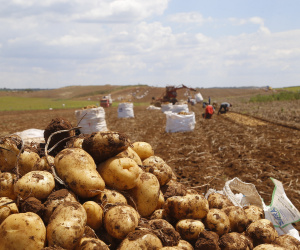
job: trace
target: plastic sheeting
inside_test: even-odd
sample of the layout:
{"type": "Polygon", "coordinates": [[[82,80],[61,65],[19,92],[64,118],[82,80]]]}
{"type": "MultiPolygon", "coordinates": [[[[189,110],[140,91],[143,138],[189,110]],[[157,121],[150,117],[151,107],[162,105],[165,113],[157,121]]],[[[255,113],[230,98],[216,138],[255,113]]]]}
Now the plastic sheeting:
{"type": "Polygon", "coordinates": [[[134,116],[133,103],[120,103],[118,106],[118,118],[133,118],[134,116]]]}
{"type": "Polygon", "coordinates": [[[77,121],[79,127],[80,125],[80,132],[83,134],[90,134],[94,132],[104,131],[107,130],[107,126],[105,118],[105,112],[104,108],[100,107],[96,108],[86,109],[81,110],[77,110],[76,109],[75,114],[77,121]]]}

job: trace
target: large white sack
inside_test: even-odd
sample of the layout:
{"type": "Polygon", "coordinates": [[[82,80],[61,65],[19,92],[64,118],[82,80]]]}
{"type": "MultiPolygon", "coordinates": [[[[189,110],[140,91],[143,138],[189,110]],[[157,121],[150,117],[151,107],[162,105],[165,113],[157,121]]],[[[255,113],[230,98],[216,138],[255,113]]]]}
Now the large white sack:
{"type": "Polygon", "coordinates": [[[172,111],[173,113],[186,112],[188,113],[189,111],[188,105],[186,104],[182,104],[180,105],[173,105],[172,111]]]}
{"type": "Polygon", "coordinates": [[[76,109],[75,114],[77,121],[77,125],[82,128],[80,128],[80,132],[83,134],[90,134],[94,132],[105,131],[107,130],[107,126],[105,118],[105,111],[103,107],[99,107],[97,108],[85,109],[81,110],[77,110],[76,109]]]}
{"type": "Polygon", "coordinates": [[[167,103],[169,104],[161,104],[161,110],[163,113],[167,111],[172,111],[173,107],[173,104],[171,103],[167,103]]]}
{"type": "Polygon", "coordinates": [[[118,106],[118,118],[132,118],[134,117],[133,104],[134,103],[120,103],[118,106]]]}
{"type": "Polygon", "coordinates": [[[203,100],[203,98],[200,92],[196,94],[195,95],[196,102],[202,102],[203,100]]]}
{"type": "Polygon", "coordinates": [[[38,129],[31,128],[33,129],[28,129],[23,131],[14,133],[15,134],[19,136],[20,136],[23,141],[24,144],[30,144],[32,142],[41,143],[45,143],[44,136],[44,130],[38,129]]]}
{"type": "Polygon", "coordinates": [[[185,115],[180,115],[176,113],[170,112],[166,112],[166,127],[165,131],[168,133],[178,132],[182,132],[193,131],[195,127],[195,116],[194,112],[190,112],[189,114],[185,115]]]}

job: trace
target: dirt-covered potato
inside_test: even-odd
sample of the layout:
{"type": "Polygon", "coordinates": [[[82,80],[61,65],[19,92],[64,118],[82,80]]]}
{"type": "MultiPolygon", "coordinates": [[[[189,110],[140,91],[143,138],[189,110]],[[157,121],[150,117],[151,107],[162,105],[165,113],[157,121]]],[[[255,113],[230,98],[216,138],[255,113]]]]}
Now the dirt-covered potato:
{"type": "Polygon", "coordinates": [[[44,202],[44,206],[45,208],[43,216],[43,220],[48,224],[49,219],[53,212],[56,208],[59,205],[65,202],[66,201],[71,201],[76,202],[77,200],[74,195],[69,191],[66,189],[61,189],[52,193],[48,196],[46,201],[44,202]]]}
{"type": "Polygon", "coordinates": [[[145,142],[134,142],[133,145],[133,149],[139,156],[142,161],[149,157],[154,155],[154,151],[152,147],[149,143],[145,142]]]}
{"type": "Polygon", "coordinates": [[[240,233],[245,231],[246,227],[248,224],[248,219],[245,212],[243,208],[236,206],[229,206],[222,209],[227,215],[229,219],[230,223],[230,228],[232,232],[238,232],[240,233]]]}
{"type": "Polygon", "coordinates": [[[106,206],[108,204],[126,204],[128,203],[127,200],[124,195],[119,192],[115,190],[107,189],[105,188],[101,193],[94,198],[95,201],[100,203],[103,205],[101,206],[106,206]]]}
{"type": "Polygon", "coordinates": [[[85,137],[82,143],[82,148],[90,154],[94,159],[97,165],[98,164],[110,158],[115,156],[121,152],[127,149],[130,144],[130,142],[128,138],[124,135],[120,133],[111,131],[108,131],[104,132],[95,132],[85,137]]]}
{"type": "Polygon", "coordinates": [[[285,249],[290,250],[299,250],[300,248],[300,241],[298,240],[294,237],[290,235],[286,234],[285,235],[281,235],[275,238],[274,242],[273,243],[285,248],[285,249]]]}
{"type": "Polygon", "coordinates": [[[104,180],[106,185],[109,187],[114,188],[118,190],[126,190],[134,188],[138,182],[138,178],[141,172],[141,170],[135,161],[129,158],[123,158],[113,157],[102,163],[97,166],[97,170],[100,174],[104,180]]]}
{"type": "Polygon", "coordinates": [[[117,157],[124,158],[129,158],[134,160],[138,165],[142,165],[142,161],[137,153],[129,146],[128,148],[117,155],[117,157]]]}
{"type": "Polygon", "coordinates": [[[228,217],[225,212],[219,209],[213,208],[214,209],[210,209],[205,219],[205,223],[208,228],[212,231],[217,233],[220,236],[229,232],[230,230],[230,221],[228,217]]]}
{"type": "Polygon", "coordinates": [[[68,142],[67,147],[80,148],[82,148],[82,145],[84,138],[83,136],[81,136],[73,138],[68,142]]]}
{"type": "Polygon", "coordinates": [[[167,199],[164,205],[164,209],[166,213],[168,216],[176,218],[177,220],[186,219],[200,219],[204,218],[207,214],[209,210],[209,206],[207,200],[203,195],[199,194],[187,194],[189,195],[181,196],[174,196],[167,199]]]}
{"type": "Polygon", "coordinates": [[[10,215],[12,214],[19,213],[18,207],[17,206],[15,202],[13,202],[13,200],[7,197],[0,197],[0,224],[10,215]]]}
{"type": "Polygon", "coordinates": [[[36,163],[40,160],[40,157],[37,152],[35,152],[32,148],[28,147],[20,154],[20,156],[18,161],[19,171],[19,172],[21,175],[22,176],[31,171],[34,170],[34,167],[36,163]]]}
{"type": "Polygon", "coordinates": [[[283,247],[279,246],[280,245],[270,244],[261,244],[253,248],[253,250],[284,250],[287,248],[283,247]]]}
{"type": "Polygon", "coordinates": [[[251,223],[260,219],[264,219],[265,218],[264,214],[264,210],[261,208],[257,206],[254,205],[244,206],[243,208],[246,214],[246,216],[248,220],[248,224],[252,224],[251,223]]]}
{"type": "Polygon", "coordinates": [[[108,209],[104,216],[104,226],[109,235],[117,239],[119,239],[123,240],[130,232],[134,231],[138,224],[140,217],[140,216],[136,210],[132,207],[127,205],[118,205],[112,207],[108,209]]]}
{"type": "Polygon", "coordinates": [[[162,243],[158,237],[154,234],[149,231],[145,230],[135,230],[137,231],[130,232],[122,242],[118,248],[118,250],[137,249],[160,249],[163,247],[162,243]]]}
{"type": "Polygon", "coordinates": [[[83,206],[86,211],[87,215],[87,225],[91,227],[91,228],[95,230],[99,229],[102,225],[104,213],[103,210],[100,205],[93,201],[88,201],[84,203],[83,206]]]}
{"type": "Polygon", "coordinates": [[[49,164],[55,165],[54,164],[54,157],[50,155],[48,155],[47,159],[46,156],[41,157],[35,164],[36,165],[34,165],[32,170],[47,171],[51,171],[51,166],[49,164]]]}
{"type": "Polygon", "coordinates": [[[176,225],[176,231],[178,231],[183,239],[189,241],[193,241],[197,240],[199,233],[205,230],[205,227],[201,220],[188,219],[184,219],[179,221],[178,221],[176,225]]]}
{"type": "Polygon", "coordinates": [[[101,240],[96,238],[82,237],[76,247],[75,250],[97,250],[95,249],[104,250],[108,250],[110,249],[108,245],[106,245],[106,243],[101,240]]]}
{"type": "Polygon", "coordinates": [[[151,215],[155,210],[158,204],[159,197],[160,191],[160,186],[156,176],[150,173],[145,172],[141,174],[140,173],[136,186],[128,191],[135,203],[137,211],[139,212],[142,217],[147,217],[151,215]]]}
{"type": "Polygon", "coordinates": [[[14,186],[14,190],[15,194],[20,196],[23,200],[24,199],[28,197],[34,197],[40,200],[46,199],[55,187],[55,182],[54,178],[52,174],[46,171],[31,171],[26,174],[19,179],[14,186]]]}
{"type": "Polygon", "coordinates": [[[273,242],[278,235],[278,234],[273,225],[272,222],[266,219],[260,219],[250,224],[246,230],[247,235],[253,240],[253,245],[255,246],[266,243],[269,244],[273,242]]]}
{"type": "Polygon", "coordinates": [[[207,198],[209,204],[209,208],[211,209],[214,208],[221,209],[225,207],[232,206],[233,206],[233,204],[225,195],[218,193],[211,193],[207,198]]]}
{"type": "Polygon", "coordinates": [[[143,167],[144,171],[149,172],[155,175],[159,181],[160,185],[162,186],[169,182],[172,178],[172,168],[168,165],[166,163],[163,159],[157,156],[151,156],[143,160],[143,167]]]}
{"type": "Polygon", "coordinates": [[[35,213],[41,217],[42,219],[44,212],[44,208],[45,208],[41,201],[34,197],[30,197],[24,200],[21,200],[19,206],[21,214],[22,213],[31,212],[35,213]]]}
{"type": "Polygon", "coordinates": [[[220,250],[219,243],[219,235],[216,233],[212,231],[202,231],[199,235],[197,240],[195,244],[195,250],[220,250]]]}
{"type": "Polygon", "coordinates": [[[14,192],[14,184],[16,181],[16,175],[12,173],[8,172],[0,172],[0,197],[6,197],[14,200],[17,196],[14,192]]]}
{"type": "Polygon", "coordinates": [[[0,249],[3,250],[10,249],[8,250],[33,249],[41,249],[45,246],[46,240],[46,228],[41,218],[37,214],[30,212],[26,213],[21,213],[13,214],[9,216],[1,223],[0,228],[0,249]]]}
{"type": "Polygon", "coordinates": [[[227,233],[221,236],[219,240],[219,245],[221,249],[232,250],[249,250],[253,249],[253,246],[249,240],[243,235],[239,233],[235,232],[230,232],[232,233],[227,233]]]}
{"type": "Polygon", "coordinates": [[[165,200],[173,196],[185,196],[187,193],[187,187],[180,183],[176,181],[172,180],[170,180],[166,185],[162,186],[161,185],[161,190],[164,196],[165,200]]]}
{"type": "Polygon", "coordinates": [[[180,240],[177,246],[178,247],[183,250],[194,250],[193,246],[189,242],[184,240],[180,240]]]}
{"type": "Polygon", "coordinates": [[[6,172],[10,172],[15,168],[18,155],[20,151],[21,145],[21,138],[18,136],[12,136],[8,137],[0,138],[0,171],[6,172]]]}
{"type": "Polygon", "coordinates": [[[87,215],[85,210],[83,206],[78,202],[64,202],[57,207],[54,211],[50,218],[49,222],[47,226],[47,234],[48,246],[53,246],[51,247],[58,246],[67,249],[74,249],[77,243],[83,235],[85,227],[87,220],[87,215]]]}
{"type": "Polygon", "coordinates": [[[82,149],[78,148],[66,148],[58,153],[55,157],[54,162],[56,171],[58,175],[69,187],[75,194],[83,198],[87,198],[96,196],[104,189],[105,185],[104,181],[96,169],[95,163],[93,159],[87,152],[82,149]]]}
{"type": "Polygon", "coordinates": [[[158,203],[156,209],[156,210],[159,209],[163,208],[165,201],[164,196],[161,190],[159,192],[159,196],[158,203]]]}

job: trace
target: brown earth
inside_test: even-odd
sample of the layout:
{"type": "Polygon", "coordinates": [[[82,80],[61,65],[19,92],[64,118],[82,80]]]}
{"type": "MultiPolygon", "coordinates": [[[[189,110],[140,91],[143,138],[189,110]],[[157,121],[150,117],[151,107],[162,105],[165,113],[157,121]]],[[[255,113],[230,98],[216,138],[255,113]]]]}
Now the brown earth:
{"type": "MultiPolygon", "coordinates": [[[[263,105],[258,109],[252,104],[239,101],[233,98],[227,98],[235,104],[228,114],[215,115],[209,120],[204,120],[201,115],[204,110],[200,104],[188,107],[195,113],[196,121],[195,129],[191,132],[165,133],[166,115],[159,110],[147,110],[145,106],[134,106],[134,118],[118,118],[118,109],[114,107],[105,109],[107,127],[111,130],[124,133],[133,141],[145,141],[151,144],[154,149],[156,155],[164,159],[174,170],[180,182],[199,191],[204,193],[210,188],[221,190],[226,182],[236,176],[246,183],[253,183],[266,204],[270,204],[274,187],[270,176],[282,182],[287,196],[296,207],[300,211],[300,149],[299,108],[291,111],[289,107],[299,107],[299,101],[286,103],[276,103],[272,114],[268,112],[268,107],[263,105]],[[256,116],[262,119],[256,119],[252,116],[256,116]],[[237,110],[240,114],[233,112],[237,110]]],[[[77,123],[74,110],[60,110],[5,112],[0,112],[1,121],[0,128],[0,137],[30,128],[45,129],[51,120],[57,117],[63,117],[71,122],[75,127],[77,123]]],[[[300,229],[299,223],[295,226],[300,229]]]]}

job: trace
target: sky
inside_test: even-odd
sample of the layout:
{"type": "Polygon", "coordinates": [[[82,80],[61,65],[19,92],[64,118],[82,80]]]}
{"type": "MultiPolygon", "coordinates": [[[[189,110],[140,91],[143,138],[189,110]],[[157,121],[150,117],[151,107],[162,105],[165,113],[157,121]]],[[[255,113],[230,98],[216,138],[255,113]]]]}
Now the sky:
{"type": "Polygon", "coordinates": [[[294,0],[122,0],[0,0],[0,88],[58,88],[76,85],[131,85],[144,84],[157,87],[183,84],[190,87],[200,88],[223,87],[270,86],[274,88],[293,86],[300,86],[300,0],[294,0]]]}

